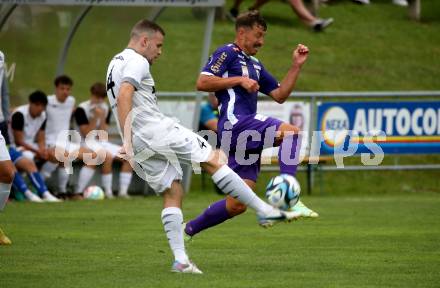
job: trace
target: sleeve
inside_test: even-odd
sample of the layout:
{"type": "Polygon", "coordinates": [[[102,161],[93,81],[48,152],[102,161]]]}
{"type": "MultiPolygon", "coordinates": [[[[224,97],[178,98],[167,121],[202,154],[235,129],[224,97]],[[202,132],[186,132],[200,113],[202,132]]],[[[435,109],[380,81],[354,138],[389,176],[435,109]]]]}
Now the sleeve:
{"type": "Polygon", "coordinates": [[[45,120],[44,121],[41,126],[39,130],[43,130],[44,132],[46,125],[47,119],[45,120]]]}
{"type": "Polygon", "coordinates": [[[137,91],[140,87],[140,84],[143,79],[146,78],[149,72],[149,64],[147,60],[143,58],[140,62],[138,59],[132,59],[127,62],[127,63],[124,68],[122,74],[122,78],[121,83],[126,82],[127,82],[134,86],[137,91]]]}
{"type": "Polygon", "coordinates": [[[8,119],[9,117],[9,92],[7,79],[5,73],[4,76],[2,80],[2,84],[1,86],[2,88],[0,92],[1,96],[1,108],[5,119],[8,119]]]}
{"type": "Polygon", "coordinates": [[[279,84],[277,80],[261,65],[262,69],[261,67],[259,82],[260,87],[259,91],[264,94],[269,95],[270,93],[271,92],[279,87],[279,84]]]}
{"type": "Polygon", "coordinates": [[[13,130],[23,131],[24,129],[24,115],[20,112],[16,112],[12,115],[11,122],[11,126],[13,130]]]}
{"type": "Polygon", "coordinates": [[[110,124],[110,122],[112,114],[111,110],[108,110],[108,112],[105,123],[108,125],[110,124]]]}
{"type": "Polygon", "coordinates": [[[236,57],[237,53],[232,50],[234,49],[228,49],[228,47],[222,47],[215,51],[210,57],[206,65],[202,70],[201,74],[206,75],[212,75],[220,77],[228,70],[229,63],[236,57]]]}
{"type": "Polygon", "coordinates": [[[89,124],[89,121],[86,114],[84,109],[80,107],[77,107],[74,113],[74,117],[75,121],[78,126],[85,125],[89,124]]]}
{"type": "Polygon", "coordinates": [[[201,108],[200,120],[200,124],[203,125],[210,120],[215,119],[217,118],[215,114],[213,112],[208,105],[203,105],[201,108]]]}

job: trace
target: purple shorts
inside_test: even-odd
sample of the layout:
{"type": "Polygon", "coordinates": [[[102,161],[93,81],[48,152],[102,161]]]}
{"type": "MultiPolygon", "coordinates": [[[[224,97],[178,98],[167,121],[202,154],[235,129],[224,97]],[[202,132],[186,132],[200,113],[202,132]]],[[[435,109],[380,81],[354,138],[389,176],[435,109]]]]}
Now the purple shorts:
{"type": "Polygon", "coordinates": [[[260,169],[260,156],[263,149],[273,147],[275,142],[276,132],[283,122],[277,119],[259,114],[252,114],[254,115],[238,116],[238,122],[233,125],[232,129],[225,129],[224,123],[219,123],[219,143],[221,148],[228,156],[228,166],[238,174],[243,179],[248,179],[256,182],[260,169]]]}

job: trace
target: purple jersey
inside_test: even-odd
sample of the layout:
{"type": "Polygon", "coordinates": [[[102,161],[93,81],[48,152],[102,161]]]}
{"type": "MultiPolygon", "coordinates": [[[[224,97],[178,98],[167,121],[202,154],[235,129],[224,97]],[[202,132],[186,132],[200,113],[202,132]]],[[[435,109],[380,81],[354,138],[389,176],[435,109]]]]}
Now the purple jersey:
{"type": "MultiPolygon", "coordinates": [[[[208,62],[200,74],[213,75],[225,78],[240,76],[248,77],[258,82],[260,88],[259,92],[268,94],[279,86],[275,78],[266,71],[264,67],[255,57],[249,56],[242,51],[236,44],[227,44],[217,49],[211,56],[208,62]]],[[[219,110],[220,115],[219,120],[218,129],[222,131],[225,122],[229,120],[233,126],[240,120],[241,116],[247,116],[256,114],[257,110],[257,92],[251,94],[239,85],[230,89],[218,91],[215,93],[220,103],[219,110]]]]}

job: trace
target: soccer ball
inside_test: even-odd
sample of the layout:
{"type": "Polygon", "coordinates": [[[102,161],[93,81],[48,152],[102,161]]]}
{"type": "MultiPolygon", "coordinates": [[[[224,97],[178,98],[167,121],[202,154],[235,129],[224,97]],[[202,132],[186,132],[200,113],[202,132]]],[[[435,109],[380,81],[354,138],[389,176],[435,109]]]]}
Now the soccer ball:
{"type": "Polygon", "coordinates": [[[105,198],[105,196],[104,192],[102,188],[98,186],[88,186],[84,191],[83,195],[85,199],[94,200],[101,200],[105,198]]]}
{"type": "Polygon", "coordinates": [[[282,174],[272,178],[268,184],[266,188],[266,196],[268,203],[273,206],[282,210],[286,210],[291,207],[292,207],[298,202],[300,194],[300,187],[299,183],[296,178],[290,175],[286,174],[282,174]]]}

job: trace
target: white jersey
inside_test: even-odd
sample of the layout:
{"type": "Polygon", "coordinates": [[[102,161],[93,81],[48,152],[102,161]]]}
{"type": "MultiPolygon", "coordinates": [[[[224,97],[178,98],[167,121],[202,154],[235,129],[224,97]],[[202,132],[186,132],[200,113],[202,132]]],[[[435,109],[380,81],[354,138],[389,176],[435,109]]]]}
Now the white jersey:
{"type": "MultiPolygon", "coordinates": [[[[93,110],[97,107],[98,107],[104,111],[104,115],[106,115],[106,123],[109,124],[110,116],[111,115],[107,103],[103,102],[105,103],[94,104],[89,100],[83,102],[79,104],[75,111],[74,116],[77,128],[79,128],[80,125],[84,124],[88,124],[91,119],[94,115],[93,114],[93,110]]],[[[97,130],[100,125],[100,121],[96,121],[96,127],[92,128],[97,130]]],[[[86,135],[82,135],[83,137],[86,135]]]]}
{"type": "Polygon", "coordinates": [[[69,130],[70,126],[70,122],[72,113],[75,106],[75,98],[72,96],[68,96],[64,102],[59,102],[55,95],[49,95],[48,98],[48,104],[46,109],[47,117],[47,123],[45,131],[46,135],[46,145],[55,145],[58,135],[65,130],[69,130]]]}
{"type": "Polygon", "coordinates": [[[31,145],[35,143],[35,139],[38,132],[43,126],[46,120],[46,112],[43,111],[40,116],[34,118],[30,115],[29,110],[29,104],[28,104],[17,107],[13,112],[11,118],[12,119],[11,124],[13,130],[19,130],[24,132],[24,142],[31,145]]]}
{"type": "MultiPolygon", "coordinates": [[[[117,117],[118,113],[116,97],[117,98],[122,83],[127,82],[134,86],[135,90],[132,101],[132,110],[134,114],[132,114],[132,129],[133,137],[139,137],[145,139],[151,138],[151,133],[155,130],[159,128],[163,131],[169,129],[177,122],[161,113],[158,107],[155,92],[155,83],[150,71],[150,65],[147,59],[132,49],[127,48],[113,58],[109,65],[107,72],[107,93],[110,105],[115,116],[117,117]]],[[[121,132],[119,125],[119,121],[117,121],[119,131],[121,132]]]]}
{"type": "MultiPolygon", "coordinates": [[[[136,88],[133,95],[131,116],[132,122],[131,128],[134,159],[134,169],[139,176],[148,182],[150,186],[158,193],[162,192],[171,187],[172,181],[182,179],[183,172],[180,166],[180,162],[187,163],[199,163],[207,161],[212,150],[211,146],[201,137],[177,123],[174,119],[166,116],[159,111],[155,94],[154,82],[147,59],[131,49],[126,49],[114,57],[109,65],[107,73],[107,93],[114,115],[118,115],[117,99],[122,82],[128,82],[136,88]]],[[[120,133],[121,129],[117,120],[120,133]]]]}

